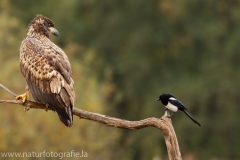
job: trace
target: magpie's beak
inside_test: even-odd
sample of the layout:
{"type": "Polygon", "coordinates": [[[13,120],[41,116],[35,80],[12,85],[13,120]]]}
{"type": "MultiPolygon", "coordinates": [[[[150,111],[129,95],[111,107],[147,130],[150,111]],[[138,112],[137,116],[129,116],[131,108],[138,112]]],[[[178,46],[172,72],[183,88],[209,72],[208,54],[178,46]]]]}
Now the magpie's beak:
{"type": "Polygon", "coordinates": [[[158,98],[157,101],[160,101],[160,98],[158,98]]]}
{"type": "Polygon", "coordinates": [[[50,32],[54,35],[58,37],[59,33],[60,32],[56,31],[58,30],[53,27],[49,27],[50,32]]]}

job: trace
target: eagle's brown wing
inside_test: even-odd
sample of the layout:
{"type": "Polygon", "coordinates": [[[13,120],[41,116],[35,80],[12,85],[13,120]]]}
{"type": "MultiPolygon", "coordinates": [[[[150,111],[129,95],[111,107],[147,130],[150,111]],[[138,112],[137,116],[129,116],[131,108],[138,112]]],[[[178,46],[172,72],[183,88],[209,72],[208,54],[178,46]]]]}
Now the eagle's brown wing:
{"type": "Polygon", "coordinates": [[[42,40],[40,41],[34,38],[26,38],[22,43],[20,50],[20,65],[21,71],[25,78],[29,87],[31,93],[34,99],[38,102],[46,104],[50,106],[55,109],[58,114],[61,121],[67,126],[72,126],[73,117],[72,114],[72,109],[74,105],[75,94],[73,88],[73,84],[72,73],[69,61],[67,57],[63,51],[57,46],[48,39],[42,40]]]}

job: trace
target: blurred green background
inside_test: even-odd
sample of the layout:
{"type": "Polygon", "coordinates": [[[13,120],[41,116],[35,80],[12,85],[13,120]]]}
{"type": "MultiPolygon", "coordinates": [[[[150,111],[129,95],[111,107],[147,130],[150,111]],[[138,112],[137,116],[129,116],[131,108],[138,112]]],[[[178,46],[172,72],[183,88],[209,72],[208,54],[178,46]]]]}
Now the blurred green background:
{"type": "MultiPolygon", "coordinates": [[[[197,0],[183,1],[171,0],[118,0],[114,1],[108,0],[99,1],[95,0],[51,0],[32,1],[24,0],[1,0],[0,8],[0,82],[18,94],[25,92],[25,81],[19,70],[19,49],[21,42],[25,36],[29,22],[38,14],[42,14],[53,20],[60,35],[57,39],[52,35],[51,39],[65,51],[71,62],[75,84],[76,99],[75,106],[81,109],[129,120],[138,120],[150,117],[161,117],[164,113],[164,106],[156,100],[161,93],[172,93],[185,104],[191,114],[201,123],[203,127],[198,127],[185,115],[179,112],[173,116],[173,123],[178,139],[182,155],[184,160],[234,160],[240,159],[240,137],[239,103],[240,55],[239,51],[240,29],[240,1],[211,0],[205,1],[197,0]]],[[[0,151],[38,152],[47,151],[65,152],[73,150],[88,152],[88,160],[160,160],[167,159],[167,151],[162,133],[154,128],[149,128],[133,131],[108,127],[104,125],[74,117],[74,126],[70,128],[65,127],[59,120],[55,112],[33,109],[27,112],[23,112],[23,107],[9,104],[1,104],[0,119],[0,151]]],[[[1,90],[0,95],[1,99],[13,99],[9,94],[1,90]]]]}

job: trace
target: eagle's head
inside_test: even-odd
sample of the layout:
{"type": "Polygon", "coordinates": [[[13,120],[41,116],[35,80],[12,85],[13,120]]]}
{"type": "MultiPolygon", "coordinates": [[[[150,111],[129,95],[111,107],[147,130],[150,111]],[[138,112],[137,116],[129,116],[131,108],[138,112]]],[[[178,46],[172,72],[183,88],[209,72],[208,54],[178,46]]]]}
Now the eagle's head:
{"type": "Polygon", "coordinates": [[[29,25],[27,36],[28,34],[28,36],[43,35],[49,38],[49,36],[51,33],[55,35],[56,36],[60,35],[59,34],[58,31],[54,28],[54,24],[52,20],[48,18],[38,14],[31,22],[29,25]]]}

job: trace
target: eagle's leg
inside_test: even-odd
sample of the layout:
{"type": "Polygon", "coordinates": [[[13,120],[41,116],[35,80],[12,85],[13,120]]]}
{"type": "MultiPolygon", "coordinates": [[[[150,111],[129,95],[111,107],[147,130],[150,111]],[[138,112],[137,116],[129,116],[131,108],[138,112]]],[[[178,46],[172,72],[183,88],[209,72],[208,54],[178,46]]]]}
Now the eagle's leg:
{"type": "Polygon", "coordinates": [[[46,111],[47,112],[49,108],[49,105],[46,104],[45,112],[46,111]]]}
{"type": "Polygon", "coordinates": [[[16,97],[15,99],[18,100],[22,99],[23,104],[27,99],[27,93],[25,93],[17,96],[16,97]]]}
{"type": "Polygon", "coordinates": [[[17,100],[22,99],[22,102],[25,103],[29,96],[30,92],[28,85],[26,87],[26,93],[16,96],[15,100],[16,99],[17,100]]]}

